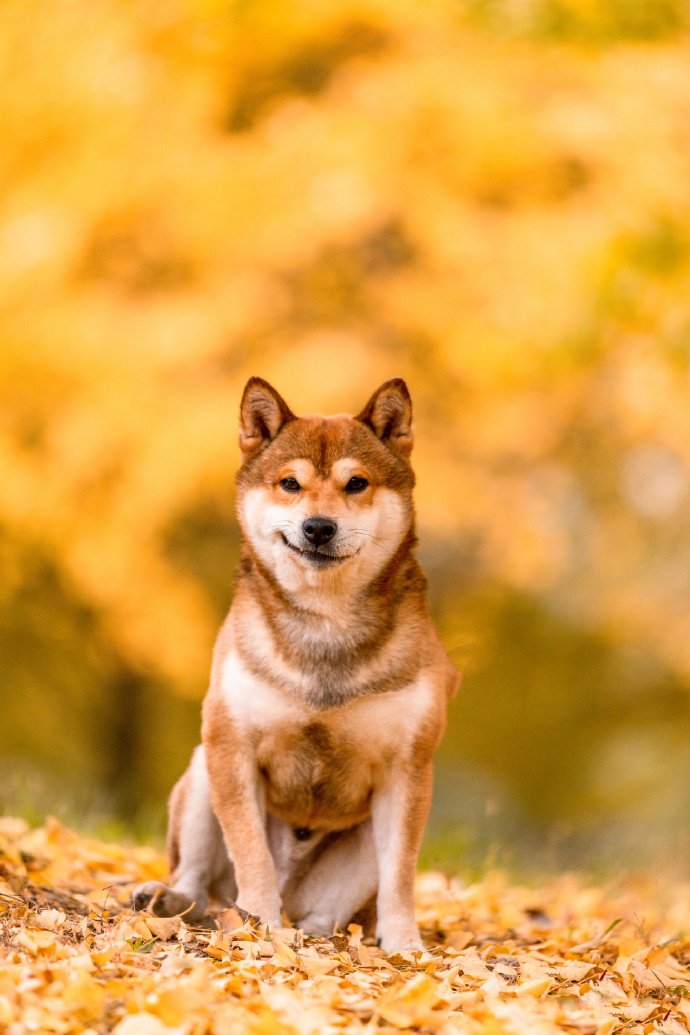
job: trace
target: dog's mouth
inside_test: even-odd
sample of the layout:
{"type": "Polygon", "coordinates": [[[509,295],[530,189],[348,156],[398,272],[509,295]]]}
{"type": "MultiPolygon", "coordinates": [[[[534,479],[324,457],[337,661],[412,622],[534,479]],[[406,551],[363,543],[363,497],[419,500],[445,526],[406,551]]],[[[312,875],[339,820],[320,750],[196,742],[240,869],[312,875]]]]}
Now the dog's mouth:
{"type": "Polygon", "coordinates": [[[284,544],[292,551],[316,567],[320,567],[325,568],[339,564],[354,556],[354,554],[346,555],[336,555],[323,552],[318,548],[301,548],[296,546],[288,540],[286,536],[281,531],[281,536],[284,544]]]}

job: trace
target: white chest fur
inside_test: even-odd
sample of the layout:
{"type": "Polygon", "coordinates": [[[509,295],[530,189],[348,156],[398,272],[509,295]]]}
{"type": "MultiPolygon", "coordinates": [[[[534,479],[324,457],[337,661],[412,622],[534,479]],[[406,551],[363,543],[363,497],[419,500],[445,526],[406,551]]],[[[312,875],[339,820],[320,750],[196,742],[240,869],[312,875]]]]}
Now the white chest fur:
{"type": "Polygon", "coordinates": [[[317,722],[335,738],[358,743],[364,755],[374,750],[379,755],[390,752],[407,754],[421,723],[431,706],[432,690],[429,680],[422,673],[415,682],[396,691],[355,698],[338,707],[323,709],[312,708],[307,703],[289,696],[251,673],[237,654],[231,651],[223,660],[219,673],[222,695],[239,733],[252,738],[280,730],[295,731],[317,722]]]}

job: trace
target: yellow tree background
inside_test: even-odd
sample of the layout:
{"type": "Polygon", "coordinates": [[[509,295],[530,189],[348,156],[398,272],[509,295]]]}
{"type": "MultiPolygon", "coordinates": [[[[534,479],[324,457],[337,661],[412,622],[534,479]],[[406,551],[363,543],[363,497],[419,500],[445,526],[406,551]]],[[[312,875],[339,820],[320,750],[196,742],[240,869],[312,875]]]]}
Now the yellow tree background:
{"type": "Polygon", "coordinates": [[[296,0],[176,0],[163,4],[109,0],[7,0],[0,8],[1,85],[0,304],[2,308],[0,502],[2,718],[0,792],[7,808],[118,812],[136,824],[160,805],[195,739],[214,632],[228,602],[238,545],[233,519],[236,412],[245,377],[257,373],[274,382],[298,412],[355,410],[386,376],[406,376],[416,404],[421,553],[432,582],[432,605],[450,651],[467,673],[441,757],[434,829],[485,847],[494,838],[531,847],[555,829],[572,860],[656,844],[681,846],[690,780],[690,406],[690,20],[683,0],[296,0]]]}

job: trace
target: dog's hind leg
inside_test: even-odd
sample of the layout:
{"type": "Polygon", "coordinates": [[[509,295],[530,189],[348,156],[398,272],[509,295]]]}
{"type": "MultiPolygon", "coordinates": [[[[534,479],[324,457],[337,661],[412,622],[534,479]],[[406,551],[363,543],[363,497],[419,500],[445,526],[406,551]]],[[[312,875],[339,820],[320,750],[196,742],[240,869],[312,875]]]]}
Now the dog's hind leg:
{"type": "Polygon", "coordinates": [[[230,902],[236,894],[233,868],[226,849],[219,824],[211,808],[204,752],[200,745],[194,752],[190,766],[171,794],[169,812],[168,850],[173,876],[170,886],[154,881],[140,885],[134,892],[133,903],[135,909],[150,908],[155,915],[162,916],[184,915],[185,920],[196,921],[203,915],[207,905],[210,891],[230,902]]]}
{"type": "Polygon", "coordinates": [[[337,928],[344,928],[360,910],[367,906],[377,890],[378,876],[371,821],[367,820],[356,827],[333,836],[333,840],[326,844],[321,852],[317,851],[313,865],[295,886],[286,888],[284,894],[284,905],[294,925],[315,936],[328,936],[337,928]]]}

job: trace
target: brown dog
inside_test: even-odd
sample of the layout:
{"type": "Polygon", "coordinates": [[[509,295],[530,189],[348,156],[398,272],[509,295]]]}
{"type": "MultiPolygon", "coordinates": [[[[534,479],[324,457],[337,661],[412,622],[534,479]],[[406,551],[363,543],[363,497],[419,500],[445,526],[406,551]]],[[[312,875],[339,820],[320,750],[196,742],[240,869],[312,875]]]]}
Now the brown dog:
{"type": "Polygon", "coordinates": [[[237,510],[243,534],[243,550],[234,601],[217,640],[209,690],[203,706],[202,742],[170,797],[168,846],[173,875],[171,888],[151,881],[136,890],[135,905],[165,915],[201,916],[210,896],[231,902],[273,926],[281,926],[281,909],[308,934],[329,935],[375,899],[378,937],[385,951],[422,949],[414,914],[413,887],[416,862],[431,798],[433,753],[445,727],[447,702],[460,681],[430,621],[425,602],[425,580],[415,558],[411,405],[405,382],[397,378],[380,386],[359,416],[296,417],[276,391],[261,378],[249,380],[241,404],[240,443],[244,459],[237,478],[237,510]]]}

